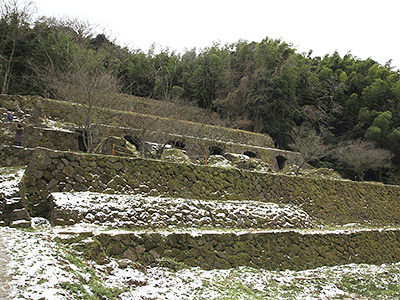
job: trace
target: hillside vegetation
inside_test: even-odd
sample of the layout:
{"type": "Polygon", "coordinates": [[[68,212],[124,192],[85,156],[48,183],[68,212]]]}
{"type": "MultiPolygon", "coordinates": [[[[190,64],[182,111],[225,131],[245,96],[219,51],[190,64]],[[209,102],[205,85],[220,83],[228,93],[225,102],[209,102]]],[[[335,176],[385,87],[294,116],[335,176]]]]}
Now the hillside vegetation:
{"type": "MultiPolygon", "coordinates": [[[[2,94],[30,94],[79,101],[70,93],[66,93],[60,86],[72,89],[70,84],[79,82],[87,87],[96,76],[102,76],[102,83],[116,83],[106,92],[117,91],[130,95],[153,99],[148,101],[166,101],[201,107],[210,111],[209,117],[193,114],[212,124],[228,126],[268,134],[273,138],[277,147],[289,150],[293,144],[293,131],[300,126],[318,135],[326,146],[334,146],[351,141],[365,141],[391,152],[391,162],[371,170],[365,170],[365,179],[398,183],[400,176],[400,157],[398,151],[400,140],[400,73],[388,63],[381,65],[371,58],[361,60],[351,53],[341,56],[336,52],[322,57],[314,57],[311,50],[307,53],[298,53],[292,45],[283,41],[266,38],[260,42],[239,41],[233,44],[221,45],[217,43],[203,49],[192,49],[180,54],[168,48],[157,51],[153,48],[146,51],[121,47],[104,34],[95,35],[92,26],[78,20],[63,20],[44,17],[35,19],[30,6],[14,5],[12,1],[6,1],[2,4],[0,26],[0,86],[2,94]]],[[[321,161],[313,161],[321,166],[333,167],[346,177],[362,179],[355,168],[336,157],[327,156],[321,161]]],[[[160,113],[171,114],[171,109],[160,108],[160,113]]],[[[136,110],[146,110],[146,101],[141,105],[136,110]]],[[[104,97],[108,102],[115,101],[113,97],[104,97]]]]}

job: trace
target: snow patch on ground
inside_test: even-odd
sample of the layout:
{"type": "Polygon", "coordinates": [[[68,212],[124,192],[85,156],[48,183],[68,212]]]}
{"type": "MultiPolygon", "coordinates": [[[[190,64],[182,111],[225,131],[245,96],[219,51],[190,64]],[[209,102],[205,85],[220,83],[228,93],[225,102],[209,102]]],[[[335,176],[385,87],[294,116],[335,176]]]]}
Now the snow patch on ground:
{"type": "Polygon", "coordinates": [[[11,283],[11,291],[10,298],[15,299],[74,299],[69,297],[67,292],[59,287],[60,282],[72,282],[76,281],[73,273],[69,272],[70,267],[68,262],[60,256],[58,245],[48,236],[20,230],[8,228],[1,228],[1,234],[5,243],[5,247],[8,249],[11,260],[8,265],[9,273],[12,278],[11,283]]]}

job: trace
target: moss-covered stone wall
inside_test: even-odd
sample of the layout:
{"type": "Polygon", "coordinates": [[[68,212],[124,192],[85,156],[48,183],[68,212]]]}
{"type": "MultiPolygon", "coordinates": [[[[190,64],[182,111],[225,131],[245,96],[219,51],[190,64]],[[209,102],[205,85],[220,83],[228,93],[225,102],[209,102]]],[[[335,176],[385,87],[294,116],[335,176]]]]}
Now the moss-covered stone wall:
{"type": "MultiPolygon", "coordinates": [[[[222,154],[229,153],[243,154],[250,152],[254,154],[256,158],[260,159],[270,165],[273,170],[279,171],[277,157],[282,155],[286,160],[286,165],[299,165],[301,160],[300,154],[294,152],[286,151],[274,148],[266,148],[250,145],[246,145],[234,143],[229,143],[221,141],[206,140],[206,139],[200,141],[192,137],[181,137],[171,134],[168,139],[162,141],[158,140],[157,133],[153,136],[149,135],[147,142],[164,142],[168,140],[172,142],[181,142],[185,145],[184,149],[188,156],[194,160],[198,158],[203,158],[206,154],[209,158],[210,152],[210,148],[217,147],[222,150],[222,154]]],[[[55,149],[63,151],[79,151],[79,133],[70,131],[56,130],[46,128],[29,126],[25,128],[24,137],[24,146],[29,148],[42,147],[50,149],[55,149]]],[[[97,142],[111,136],[122,136],[134,134],[139,131],[125,128],[115,127],[100,126],[98,130],[98,135],[97,142]]],[[[13,143],[9,141],[10,146],[13,143]]]]}
{"type": "Polygon", "coordinates": [[[0,147],[0,167],[21,166],[25,166],[29,164],[31,155],[32,155],[33,151],[32,149],[26,148],[16,147],[8,145],[3,145],[1,146],[0,147]]]}
{"type": "MultiPolygon", "coordinates": [[[[150,127],[149,131],[157,129],[161,132],[172,133],[202,138],[206,137],[227,142],[235,141],[237,143],[253,145],[265,147],[274,147],[272,139],[267,135],[228,128],[185,121],[156,116],[117,110],[107,109],[102,112],[101,124],[120,126],[125,126],[133,129],[137,128],[141,129],[150,127]]],[[[74,106],[66,102],[54,100],[44,99],[39,100],[34,98],[36,109],[36,114],[45,115],[50,115],[52,118],[68,122],[71,122],[71,115],[73,116],[76,109],[74,106]]],[[[28,97],[26,101],[30,101],[28,97]]]]}
{"type": "Polygon", "coordinates": [[[79,151],[79,135],[77,132],[58,130],[54,130],[46,128],[36,127],[30,127],[25,128],[24,138],[25,140],[24,145],[30,148],[41,147],[66,151],[79,151]]]}
{"type": "Polygon", "coordinates": [[[247,266],[272,270],[283,270],[287,269],[298,270],[310,269],[325,266],[332,266],[353,263],[381,264],[398,262],[400,258],[400,230],[376,230],[372,231],[319,233],[279,232],[250,233],[237,235],[232,233],[220,234],[198,234],[194,236],[185,233],[164,235],[158,233],[140,234],[101,234],[91,237],[89,242],[74,244],[91,258],[100,263],[105,262],[109,256],[137,261],[143,264],[155,265],[168,258],[192,267],[200,266],[205,269],[224,269],[241,266],[247,266]]]}
{"type": "Polygon", "coordinates": [[[49,216],[51,208],[48,198],[50,192],[75,191],[89,191],[119,193],[139,193],[152,196],[161,195],[196,199],[239,200],[243,199],[277,203],[293,204],[305,211],[313,218],[319,220],[324,224],[341,224],[352,223],[386,225],[400,225],[400,187],[380,184],[279,175],[251,172],[242,170],[166,162],[154,160],[71,153],[38,149],[32,156],[26,172],[25,181],[29,212],[34,216],[49,216]]]}
{"type": "Polygon", "coordinates": [[[149,98],[144,98],[131,95],[121,94],[115,99],[113,99],[113,107],[117,107],[121,110],[139,112],[145,114],[150,114],[162,117],[171,117],[172,114],[174,119],[178,119],[207,124],[220,126],[222,122],[219,114],[213,111],[189,105],[181,105],[168,101],[162,101],[149,98]]]}

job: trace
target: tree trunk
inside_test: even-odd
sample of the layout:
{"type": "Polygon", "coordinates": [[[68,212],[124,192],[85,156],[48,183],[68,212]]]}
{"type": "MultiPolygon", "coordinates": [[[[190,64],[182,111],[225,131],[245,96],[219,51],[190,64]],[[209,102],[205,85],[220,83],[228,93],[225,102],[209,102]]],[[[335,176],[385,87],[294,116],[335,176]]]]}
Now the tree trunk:
{"type": "Polygon", "coordinates": [[[298,167],[295,173],[297,175],[298,175],[301,169],[308,161],[303,161],[298,167]]]}
{"type": "Polygon", "coordinates": [[[4,94],[8,92],[8,84],[11,67],[13,59],[15,53],[15,49],[16,45],[15,41],[13,41],[12,46],[11,52],[8,61],[8,63],[5,70],[4,75],[4,79],[2,84],[1,93],[2,94],[4,94]]]}

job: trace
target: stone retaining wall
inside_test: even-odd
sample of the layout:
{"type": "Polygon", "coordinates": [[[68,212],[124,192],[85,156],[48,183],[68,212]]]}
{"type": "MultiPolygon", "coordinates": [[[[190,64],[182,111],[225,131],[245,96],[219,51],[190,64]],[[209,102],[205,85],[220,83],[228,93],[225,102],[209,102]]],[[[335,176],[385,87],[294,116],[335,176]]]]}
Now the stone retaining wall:
{"type": "MultiPolygon", "coordinates": [[[[204,158],[205,155],[209,156],[211,147],[217,147],[221,149],[223,153],[232,153],[243,154],[247,152],[253,153],[255,157],[269,164],[273,170],[279,171],[277,157],[282,155],[286,160],[286,165],[298,165],[302,162],[299,153],[272,148],[264,148],[250,145],[246,145],[213,140],[202,139],[201,142],[195,138],[175,135],[165,135],[170,138],[160,141],[163,143],[168,140],[177,142],[183,142],[185,146],[184,151],[194,160],[197,158],[204,158]]],[[[79,133],[65,130],[56,130],[48,128],[29,126],[25,128],[23,145],[30,148],[41,147],[51,149],[55,149],[63,151],[79,151],[79,133]]],[[[139,131],[126,128],[116,127],[99,126],[97,133],[97,139],[95,142],[95,146],[99,144],[104,138],[112,136],[120,136],[122,137],[126,135],[139,134],[139,131]]],[[[156,143],[160,142],[158,135],[154,132],[154,136],[148,135],[146,142],[152,143],[156,143]]],[[[12,145],[11,139],[8,144],[12,145]]]]}
{"type": "MultiPolygon", "coordinates": [[[[131,128],[137,128],[141,129],[146,128],[151,131],[153,127],[161,129],[168,133],[172,132],[176,134],[183,135],[193,136],[201,138],[207,137],[211,137],[228,142],[234,141],[238,143],[254,145],[265,147],[274,147],[272,139],[267,135],[228,128],[167,118],[124,111],[105,109],[102,113],[102,119],[100,123],[109,125],[124,126],[131,128]]],[[[71,120],[69,116],[74,115],[76,109],[69,103],[62,101],[46,99],[37,100],[35,97],[36,105],[36,109],[43,115],[49,115],[56,119],[63,121],[70,122],[71,120]]]]}
{"type": "Polygon", "coordinates": [[[21,183],[21,179],[24,173],[24,169],[20,168],[0,168],[0,226],[23,227],[30,227],[30,218],[25,208],[25,206],[22,200],[20,187],[21,183]]]}
{"type": "Polygon", "coordinates": [[[100,234],[85,240],[85,235],[71,239],[66,243],[73,243],[75,247],[99,263],[106,263],[108,256],[136,261],[146,265],[166,264],[171,263],[168,259],[183,263],[188,266],[193,267],[199,266],[204,269],[224,269],[241,266],[247,266],[272,270],[298,270],[311,269],[324,266],[332,266],[353,263],[379,264],[399,262],[400,253],[400,230],[377,230],[373,231],[318,233],[280,232],[236,234],[229,233],[225,234],[202,234],[192,235],[183,233],[177,234],[163,235],[159,233],[139,234],[132,233],[110,234],[100,234]],[[78,239],[84,239],[77,243],[78,239]]]}
{"type": "MultiPolygon", "coordinates": [[[[128,111],[106,110],[101,121],[106,125],[100,124],[96,129],[94,140],[95,146],[105,138],[111,136],[131,136],[146,140],[146,142],[163,143],[167,141],[183,142],[188,155],[194,158],[208,156],[210,151],[210,147],[219,147],[221,151],[241,154],[249,152],[268,163],[277,172],[279,168],[276,157],[281,155],[287,160],[287,164],[299,164],[300,156],[296,153],[274,148],[272,140],[268,135],[197,123],[148,115],[144,115],[128,111]],[[141,136],[144,128],[147,136],[141,136]]],[[[79,151],[79,134],[75,132],[70,132],[63,130],[53,130],[49,128],[40,128],[43,118],[51,117],[62,122],[70,122],[74,120],[69,117],[74,114],[76,108],[68,102],[46,99],[35,96],[24,97],[0,95],[2,109],[6,111],[10,110],[14,112],[16,117],[31,125],[25,127],[23,146],[32,148],[41,147],[66,151],[79,151]]],[[[13,145],[13,134],[8,138],[7,143],[13,145]]]]}
{"type": "Polygon", "coordinates": [[[99,192],[139,194],[153,196],[165,196],[178,198],[212,200],[254,200],[295,205],[307,213],[312,218],[320,221],[324,224],[339,224],[353,223],[383,225],[400,225],[400,187],[380,184],[279,175],[251,172],[242,170],[164,162],[155,160],[127,158],[54,151],[40,149],[35,152],[27,169],[25,179],[28,209],[32,216],[49,217],[52,205],[49,196],[51,192],[88,191],[99,192]]]}
{"type": "Polygon", "coordinates": [[[42,147],[50,149],[55,149],[65,151],[79,151],[79,133],[75,132],[63,130],[57,130],[46,128],[29,126],[25,128],[24,137],[24,146],[31,148],[42,147]]]}
{"type": "Polygon", "coordinates": [[[7,146],[3,145],[4,146],[0,146],[0,167],[20,166],[24,166],[28,165],[31,159],[31,156],[33,152],[33,149],[6,145],[7,146]]]}
{"type": "MultiPolygon", "coordinates": [[[[192,136],[172,134],[164,134],[160,141],[160,132],[151,132],[146,135],[146,142],[157,143],[164,143],[168,141],[181,143],[185,145],[184,149],[188,156],[194,159],[199,158],[203,159],[205,155],[210,156],[210,148],[219,148],[222,155],[226,153],[235,153],[237,154],[252,153],[254,157],[262,160],[270,165],[274,170],[279,171],[277,157],[280,156],[284,157],[286,165],[300,165],[302,161],[300,154],[296,152],[288,151],[274,148],[274,147],[267,148],[249,144],[243,144],[236,142],[228,142],[216,139],[196,138],[192,136]]],[[[140,130],[128,128],[116,127],[99,126],[98,134],[100,140],[109,136],[133,136],[140,137],[140,130]]]]}

